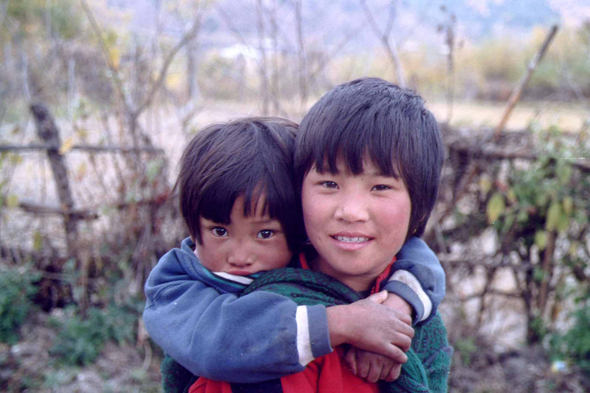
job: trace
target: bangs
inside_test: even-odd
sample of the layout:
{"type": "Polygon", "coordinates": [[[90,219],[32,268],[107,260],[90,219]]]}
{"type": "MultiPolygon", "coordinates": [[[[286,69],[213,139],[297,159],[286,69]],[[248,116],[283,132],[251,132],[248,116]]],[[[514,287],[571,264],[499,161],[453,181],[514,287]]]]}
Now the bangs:
{"type": "Polygon", "coordinates": [[[244,197],[244,206],[243,213],[244,217],[250,217],[258,214],[263,215],[267,214],[273,219],[283,219],[281,212],[293,209],[297,204],[295,190],[290,177],[278,178],[273,178],[269,166],[264,164],[264,160],[253,160],[247,165],[243,165],[241,170],[226,171],[222,176],[217,177],[215,183],[207,187],[201,198],[203,209],[197,213],[207,219],[226,225],[231,223],[231,213],[237,197],[244,197]],[[263,198],[262,211],[258,212],[260,198],[263,198]]]}
{"type": "Polygon", "coordinates": [[[372,105],[368,108],[364,106],[351,113],[345,121],[335,117],[327,124],[323,125],[332,132],[318,133],[319,141],[311,146],[312,159],[307,171],[314,165],[320,173],[327,171],[333,174],[338,174],[337,165],[338,160],[343,159],[347,172],[353,175],[361,175],[364,171],[363,163],[369,159],[382,175],[399,179],[400,175],[399,155],[404,149],[403,142],[398,133],[392,132],[392,127],[410,127],[404,119],[396,118],[383,111],[377,106],[372,105]]]}

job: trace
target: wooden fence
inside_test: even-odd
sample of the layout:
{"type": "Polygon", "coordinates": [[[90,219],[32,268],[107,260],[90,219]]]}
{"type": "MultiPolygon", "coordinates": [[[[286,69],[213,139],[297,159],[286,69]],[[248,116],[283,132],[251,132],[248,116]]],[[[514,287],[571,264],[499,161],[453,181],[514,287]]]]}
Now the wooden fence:
{"type": "MultiPolygon", "coordinates": [[[[164,149],[148,146],[135,147],[117,146],[73,145],[63,152],[60,131],[53,117],[45,105],[41,103],[30,104],[30,109],[35,121],[37,134],[43,144],[15,145],[0,145],[0,152],[13,151],[17,152],[28,151],[38,151],[46,154],[49,161],[59,200],[59,206],[41,205],[29,202],[19,201],[19,207],[24,211],[39,215],[62,215],[68,257],[77,257],[78,222],[82,220],[95,220],[101,217],[99,211],[89,208],[75,206],[65,155],[70,151],[82,151],[91,154],[99,153],[110,154],[134,154],[145,153],[157,156],[164,156],[164,149]]],[[[23,254],[22,250],[9,250],[8,246],[3,245],[2,255],[23,254]]],[[[124,209],[130,205],[124,202],[113,205],[118,209],[124,209]]],[[[153,203],[153,200],[135,202],[135,204],[153,203]]]]}

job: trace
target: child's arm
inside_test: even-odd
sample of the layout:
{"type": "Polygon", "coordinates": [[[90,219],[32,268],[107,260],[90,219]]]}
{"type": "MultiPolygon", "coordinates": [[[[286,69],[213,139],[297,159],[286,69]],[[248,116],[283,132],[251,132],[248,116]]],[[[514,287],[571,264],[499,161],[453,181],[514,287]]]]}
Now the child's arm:
{"type": "MultiPolygon", "coordinates": [[[[429,321],[435,314],[445,294],[445,273],[437,257],[424,241],[414,236],[407,241],[397,255],[397,261],[393,264],[391,277],[384,288],[392,294],[400,297],[412,307],[413,324],[429,321]]],[[[388,303],[393,299],[389,299],[383,304],[392,306],[400,311],[405,311],[397,307],[404,307],[400,299],[394,300],[389,305],[388,303]]]]}
{"type": "Polygon", "coordinates": [[[234,294],[226,293],[220,288],[213,288],[197,258],[183,245],[183,250],[175,249],[164,256],[150,274],[145,287],[147,301],[143,316],[146,327],[151,337],[168,354],[194,374],[214,379],[241,382],[256,382],[303,370],[306,358],[314,358],[307,351],[323,355],[331,351],[324,307],[299,307],[286,297],[264,291],[240,299],[234,294]],[[299,338],[297,332],[304,330],[303,321],[309,325],[306,344],[305,337],[299,338]]]}
{"type": "MultiPolygon", "coordinates": [[[[195,375],[232,382],[257,382],[276,378],[303,370],[305,365],[315,358],[331,352],[329,324],[343,342],[350,342],[360,347],[370,349],[404,361],[406,355],[389,343],[399,343],[401,347],[410,346],[398,332],[392,333],[392,329],[372,329],[372,334],[361,336],[367,329],[363,322],[373,319],[373,326],[393,326],[398,318],[396,312],[378,304],[370,304],[367,299],[349,306],[338,306],[327,313],[324,306],[298,306],[288,298],[266,291],[257,292],[238,298],[233,294],[220,294],[221,288],[214,289],[202,274],[203,269],[198,260],[190,250],[186,251],[183,243],[183,250],[174,249],[163,257],[151,273],[146,284],[147,303],[144,312],[144,321],[151,337],[167,353],[195,375]],[[355,315],[352,326],[341,323],[334,323],[334,318],[355,315]],[[350,313],[345,313],[341,307],[350,307],[350,313]]],[[[413,330],[408,326],[407,334],[413,334],[413,330]]]]}
{"type": "MultiPolygon", "coordinates": [[[[436,256],[424,242],[417,238],[411,238],[404,245],[397,255],[397,260],[393,265],[391,278],[384,288],[391,292],[383,304],[401,313],[412,317],[414,323],[424,323],[432,318],[436,313],[438,306],[444,297],[445,289],[445,273],[436,256]]],[[[400,363],[395,359],[375,353],[353,348],[347,353],[346,360],[354,374],[373,382],[383,378],[388,382],[398,378],[401,368],[400,363]]]]}

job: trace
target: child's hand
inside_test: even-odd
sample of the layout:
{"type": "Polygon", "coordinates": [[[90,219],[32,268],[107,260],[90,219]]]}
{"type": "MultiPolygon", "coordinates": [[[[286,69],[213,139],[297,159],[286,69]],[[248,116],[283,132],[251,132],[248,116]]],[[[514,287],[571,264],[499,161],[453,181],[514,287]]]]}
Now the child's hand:
{"type": "MultiPolygon", "coordinates": [[[[389,293],[386,300],[382,304],[394,309],[395,310],[400,313],[408,315],[411,319],[413,315],[413,310],[411,306],[402,298],[398,294],[389,293]]],[[[411,320],[410,323],[411,325],[411,320]]]]}
{"type": "Polygon", "coordinates": [[[332,346],[348,343],[358,348],[383,355],[399,363],[405,363],[407,359],[405,353],[410,347],[414,332],[411,326],[411,318],[407,315],[398,312],[382,304],[387,297],[387,292],[382,291],[367,298],[345,306],[336,306],[327,308],[328,318],[328,324],[332,346]]]}
{"type": "Polygon", "coordinates": [[[346,354],[345,359],[352,372],[359,377],[367,379],[368,382],[374,383],[380,380],[384,380],[387,382],[392,382],[398,378],[401,372],[401,363],[393,361],[393,360],[385,356],[371,352],[365,351],[351,346],[346,354]]]}

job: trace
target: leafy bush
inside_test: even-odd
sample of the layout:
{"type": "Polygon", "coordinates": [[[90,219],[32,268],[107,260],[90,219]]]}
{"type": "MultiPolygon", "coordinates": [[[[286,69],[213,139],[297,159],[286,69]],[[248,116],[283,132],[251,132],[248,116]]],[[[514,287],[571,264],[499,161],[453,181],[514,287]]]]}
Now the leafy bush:
{"type": "Polygon", "coordinates": [[[0,268],[0,342],[13,343],[18,340],[18,330],[26,318],[33,305],[31,297],[36,293],[37,289],[34,283],[39,280],[39,276],[35,274],[31,274],[28,269],[22,268],[20,269],[0,268]]]}
{"type": "Polygon", "coordinates": [[[475,338],[472,336],[468,336],[455,342],[454,346],[456,350],[461,356],[461,360],[464,366],[469,367],[472,361],[472,357],[478,350],[478,349],[475,343],[475,338]]]}
{"type": "Polygon", "coordinates": [[[63,322],[53,320],[53,324],[59,329],[58,337],[50,352],[60,358],[62,362],[68,365],[86,365],[93,362],[100,353],[105,342],[109,340],[113,340],[120,344],[131,341],[134,336],[137,317],[137,311],[130,312],[130,308],[113,305],[104,310],[95,307],[88,309],[86,318],[75,315],[63,322]]]}
{"type": "Polygon", "coordinates": [[[565,359],[578,366],[584,375],[590,375],[590,301],[586,301],[582,306],[573,313],[574,323],[572,327],[564,334],[554,334],[551,339],[552,356],[557,359],[565,359]]]}

